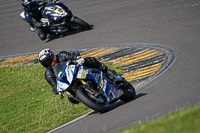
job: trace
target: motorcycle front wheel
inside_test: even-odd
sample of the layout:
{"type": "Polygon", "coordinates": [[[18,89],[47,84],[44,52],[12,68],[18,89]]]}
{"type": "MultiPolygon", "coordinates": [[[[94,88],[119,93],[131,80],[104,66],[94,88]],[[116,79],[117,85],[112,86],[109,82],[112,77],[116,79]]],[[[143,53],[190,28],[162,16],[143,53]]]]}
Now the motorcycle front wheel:
{"type": "Polygon", "coordinates": [[[76,95],[80,101],[90,108],[98,112],[102,112],[103,113],[109,111],[110,108],[107,101],[105,100],[103,96],[100,95],[96,96],[87,91],[82,87],[78,87],[80,88],[77,88],[76,93],[76,95]]]}

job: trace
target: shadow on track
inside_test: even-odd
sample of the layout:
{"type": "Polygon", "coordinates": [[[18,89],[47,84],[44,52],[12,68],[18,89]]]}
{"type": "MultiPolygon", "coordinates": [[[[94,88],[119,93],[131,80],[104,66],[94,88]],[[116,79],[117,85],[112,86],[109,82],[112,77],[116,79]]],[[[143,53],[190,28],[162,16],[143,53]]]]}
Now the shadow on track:
{"type": "MultiPolygon", "coordinates": [[[[137,99],[146,95],[148,94],[146,93],[140,93],[136,95],[134,100],[132,100],[128,102],[120,101],[119,99],[119,101],[115,103],[110,105],[110,110],[108,112],[109,112],[117,108],[118,107],[133,101],[137,99]]],[[[96,112],[98,111],[94,111],[89,114],[87,115],[100,114],[104,114],[104,113],[96,112]]],[[[106,113],[107,113],[106,111],[105,114],[106,113]]]]}
{"type": "Polygon", "coordinates": [[[130,102],[119,101],[115,103],[110,105],[110,111],[113,110],[118,107],[133,101],[137,99],[146,95],[148,94],[146,93],[140,93],[136,95],[134,100],[128,101],[130,102]]]}
{"type": "MultiPolygon", "coordinates": [[[[47,38],[46,43],[47,43],[56,39],[63,38],[67,36],[68,36],[72,35],[77,34],[85,31],[78,29],[76,30],[70,31],[60,34],[53,34],[55,33],[49,34],[49,36],[47,38]]],[[[87,31],[94,29],[94,25],[90,25],[90,29],[87,31]]]]}

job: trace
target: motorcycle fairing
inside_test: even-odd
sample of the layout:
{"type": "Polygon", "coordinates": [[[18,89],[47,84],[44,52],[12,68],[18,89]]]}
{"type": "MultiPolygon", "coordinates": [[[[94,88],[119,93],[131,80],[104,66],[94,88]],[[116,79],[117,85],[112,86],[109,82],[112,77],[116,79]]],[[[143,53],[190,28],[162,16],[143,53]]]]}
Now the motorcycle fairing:
{"type": "Polygon", "coordinates": [[[115,99],[119,98],[119,97],[121,94],[122,90],[118,90],[115,86],[109,83],[108,83],[106,79],[105,79],[103,80],[102,81],[103,85],[101,89],[102,89],[108,102],[109,102],[115,99]]]}
{"type": "Polygon", "coordinates": [[[64,80],[60,81],[62,80],[59,81],[58,79],[57,84],[57,89],[59,92],[62,91],[66,90],[70,85],[69,83],[64,80]]]}
{"type": "Polygon", "coordinates": [[[68,14],[70,14],[69,11],[71,10],[62,3],[63,2],[57,3],[48,2],[44,9],[43,8],[41,22],[45,22],[44,19],[44,18],[48,19],[48,20],[50,23],[50,27],[52,32],[61,33],[68,31],[68,28],[66,24],[66,19],[68,14]]]}
{"type": "Polygon", "coordinates": [[[77,78],[80,79],[91,79],[95,81],[97,82],[95,83],[99,84],[100,81],[98,81],[99,78],[102,73],[102,72],[96,69],[91,69],[87,67],[83,66],[80,66],[78,71],[77,78]]]}
{"type": "MultiPolygon", "coordinates": [[[[108,102],[109,102],[115,99],[119,98],[120,94],[121,94],[122,90],[118,90],[115,86],[109,83],[106,78],[104,78],[103,72],[102,72],[97,69],[93,69],[82,66],[84,65],[77,67],[76,65],[72,64],[69,63],[72,61],[67,61],[69,62],[63,62],[56,64],[54,68],[53,68],[57,78],[57,89],[58,91],[62,91],[68,89],[74,79],[89,79],[95,81],[96,85],[102,90],[108,102]]],[[[122,78],[120,77],[116,77],[120,80],[122,78]]]]}
{"type": "Polygon", "coordinates": [[[91,79],[95,81],[96,83],[104,93],[107,100],[109,102],[119,97],[121,93],[121,90],[118,90],[115,86],[110,84],[104,77],[103,79],[103,72],[100,71],[96,69],[85,69],[82,67],[80,68],[79,69],[78,76],[76,77],[81,77],[81,79],[91,79]]]}
{"type": "Polygon", "coordinates": [[[57,90],[60,91],[66,90],[71,84],[75,74],[75,69],[76,71],[77,66],[73,65],[69,65],[70,61],[66,62],[63,62],[56,64],[54,68],[53,68],[55,75],[56,73],[57,81],[57,90]]]}
{"type": "Polygon", "coordinates": [[[64,21],[65,18],[66,20],[65,16],[67,16],[67,15],[69,11],[69,10],[66,6],[65,7],[63,3],[55,3],[57,4],[49,2],[48,3],[45,7],[42,13],[42,16],[46,18],[49,18],[52,22],[53,23],[57,23],[63,21],[64,21]]]}
{"type": "Polygon", "coordinates": [[[20,13],[20,17],[24,20],[27,21],[31,18],[33,17],[29,14],[27,14],[23,11],[24,12],[20,13]]]}
{"type": "Polygon", "coordinates": [[[67,64],[67,67],[65,69],[66,76],[68,83],[69,81],[70,85],[74,77],[76,68],[78,68],[74,65],[69,65],[69,61],[67,64]]]}

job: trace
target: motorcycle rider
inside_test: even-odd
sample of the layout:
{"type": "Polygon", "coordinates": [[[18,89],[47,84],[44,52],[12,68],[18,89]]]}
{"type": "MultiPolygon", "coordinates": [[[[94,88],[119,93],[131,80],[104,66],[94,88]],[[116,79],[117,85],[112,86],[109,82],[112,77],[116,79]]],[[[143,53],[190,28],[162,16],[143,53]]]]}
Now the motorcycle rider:
{"type": "Polygon", "coordinates": [[[47,36],[47,33],[45,31],[45,27],[48,27],[49,25],[48,19],[46,23],[44,23],[40,21],[41,17],[42,17],[41,14],[42,10],[48,2],[48,1],[51,2],[55,3],[59,1],[57,0],[40,1],[25,0],[21,0],[21,3],[24,8],[22,13],[20,15],[25,21],[29,23],[31,27],[30,30],[34,31],[39,36],[41,40],[45,40],[47,36]]]}
{"type": "MultiPolygon", "coordinates": [[[[57,90],[57,85],[56,76],[54,75],[53,68],[56,64],[56,63],[65,62],[69,60],[75,60],[78,64],[82,64],[86,66],[91,68],[95,68],[101,71],[106,74],[107,77],[113,80],[114,80],[117,75],[116,71],[108,67],[104,64],[98,61],[96,58],[92,57],[83,58],[81,57],[79,52],[72,52],[62,51],[56,55],[51,49],[47,48],[48,49],[44,49],[39,53],[38,58],[39,62],[46,68],[45,74],[45,78],[46,80],[51,86],[54,93],[55,94],[59,94],[59,92],[57,90]]],[[[69,101],[75,104],[79,102],[77,101],[72,98],[68,97],[69,101]]]]}

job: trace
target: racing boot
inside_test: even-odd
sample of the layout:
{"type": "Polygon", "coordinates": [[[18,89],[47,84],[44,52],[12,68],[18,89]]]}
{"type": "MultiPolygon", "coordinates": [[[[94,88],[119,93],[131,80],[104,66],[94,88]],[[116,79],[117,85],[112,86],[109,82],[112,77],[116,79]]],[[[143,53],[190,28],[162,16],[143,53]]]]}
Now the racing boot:
{"type": "Polygon", "coordinates": [[[114,81],[117,75],[117,72],[114,70],[106,66],[105,64],[101,63],[99,70],[100,70],[107,75],[105,76],[114,81]]]}
{"type": "Polygon", "coordinates": [[[38,35],[41,40],[45,40],[47,36],[47,33],[43,32],[44,31],[40,28],[35,27],[34,30],[37,35],[38,35]]]}
{"type": "Polygon", "coordinates": [[[117,75],[117,72],[114,70],[108,67],[108,69],[106,75],[106,76],[114,81],[117,75]]]}

